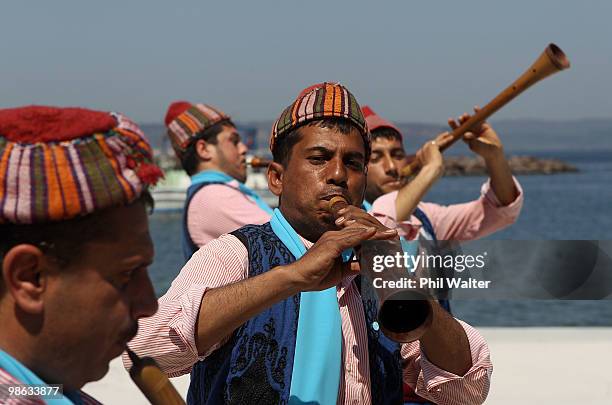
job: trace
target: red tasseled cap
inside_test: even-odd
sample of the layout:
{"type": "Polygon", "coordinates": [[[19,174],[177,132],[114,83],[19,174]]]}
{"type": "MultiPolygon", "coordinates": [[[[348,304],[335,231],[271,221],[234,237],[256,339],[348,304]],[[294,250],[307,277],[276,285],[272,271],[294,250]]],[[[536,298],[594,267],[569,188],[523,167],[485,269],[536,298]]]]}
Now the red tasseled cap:
{"type": "Polygon", "coordinates": [[[181,114],[191,107],[193,105],[186,101],[176,101],[171,104],[168,109],[164,120],[167,127],[172,121],[173,121],[181,114]]]}
{"type": "Polygon", "coordinates": [[[377,130],[376,129],[385,127],[390,128],[396,131],[402,138],[402,134],[399,128],[391,122],[383,118],[374,112],[369,106],[366,105],[361,108],[369,129],[371,131],[377,130]]]}
{"type": "Polygon", "coordinates": [[[117,126],[117,121],[108,113],[88,110],[81,108],[64,108],[45,106],[27,106],[23,107],[0,110],[0,135],[12,142],[24,143],[53,142],[66,141],[91,135],[95,133],[105,133],[117,126]]]}

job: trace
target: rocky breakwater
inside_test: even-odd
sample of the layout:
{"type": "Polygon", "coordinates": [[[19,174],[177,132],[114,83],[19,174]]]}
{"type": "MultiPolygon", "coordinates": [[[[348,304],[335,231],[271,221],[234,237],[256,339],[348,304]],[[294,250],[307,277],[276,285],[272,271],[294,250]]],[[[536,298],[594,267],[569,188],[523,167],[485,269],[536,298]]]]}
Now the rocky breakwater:
{"type": "MultiPolygon", "coordinates": [[[[555,159],[543,159],[531,156],[511,156],[508,160],[512,173],[518,175],[547,174],[551,174],[573,172],[578,172],[577,168],[565,162],[555,159]]],[[[467,176],[486,175],[487,173],[485,164],[483,159],[479,157],[457,156],[449,156],[444,158],[445,172],[445,176],[467,176]]]]}

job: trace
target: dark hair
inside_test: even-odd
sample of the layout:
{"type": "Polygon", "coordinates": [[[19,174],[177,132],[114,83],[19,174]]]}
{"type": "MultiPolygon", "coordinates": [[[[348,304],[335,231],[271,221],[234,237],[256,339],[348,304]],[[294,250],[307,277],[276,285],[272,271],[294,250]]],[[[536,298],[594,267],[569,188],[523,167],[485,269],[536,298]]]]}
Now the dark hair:
{"type": "Polygon", "coordinates": [[[402,137],[400,133],[396,130],[392,128],[388,127],[381,127],[371,131],[371,136],[373,141],[374,140],[380,138],[384,138],[402,141],[402,137]]]}
{"type": "MultiPolygon", "coordinates": [[[[0,224],[0,268],[7,252],[14,247],[21,244],[28,244],[37,246],[46,254],[57,260],[62,266],[66,266],[78,258],[81,251],[80,247],[85,243],[98,238],[113,238],[114,230],[108,228],[104,214],[107,210],[102,211],[64,221],[51,222],[39,224],[16,224],[10,223],[0,224]]],[[[142,195],[132,204],[143,203],[149,210],[153,209],[154,201],[149,191],[144,191],[142,195]]],[[[3,289],[2,277],[0,275],[0,296],[3,289]]]]}
{"type": "Polygon", "coordinates": [[[203,131],[196,134],[187,147],[181,158],[181,164],[183,168],[190,176],[196,173],[199,161],[199,157],[197,153],[195,145],[198,140],[203,140],[211,144],[217,144],[218,140],[217,135],[227,126],[235,126],[230,120],[225,120],[217,123],[203,131]]]}
{"type": "MultiPolygon", "coordinates": [[[[284,167],[286,167],[289,161],[293,147],[301,140],[302,136],[300,132],[300,128],[312,126],[322,128],[326,128],[336,130],[345,135],[349,134],[352,129],[357,129],[361,134],[361,130],[354,123],[347,119],[343,118],[324,118],[318,120],[310,121],[303,125],[294,129],[277,141],[272,152],[274,162],[280,163],[284,167]]],[[[369,159],[370,149],[364,142],[364,146],[366,158],[366,164],[369,159]]]]}

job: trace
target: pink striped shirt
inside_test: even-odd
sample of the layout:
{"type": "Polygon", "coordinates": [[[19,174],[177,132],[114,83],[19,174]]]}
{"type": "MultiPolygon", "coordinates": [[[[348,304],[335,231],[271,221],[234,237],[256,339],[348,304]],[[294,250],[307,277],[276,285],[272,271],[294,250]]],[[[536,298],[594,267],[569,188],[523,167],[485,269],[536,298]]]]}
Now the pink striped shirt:
{"type": "MultiPolygon", "coordinates": [[[[472,240],[484,237],[514,223],[519,216],[523,203],[523,191],[517,180],[513,178],[515,186],[519,193],[516,200],[505,206],[500,203],[490,186],[490,180],[483,184],[480,197],[476,200],[470,202],[445,206],[433,203],[421,202],[417,205],[427,216],[431,222],[438,240],[472,240]]],[[[375,200],[370,213],[385,225],[392,228],[397,226],[401,235],[409,239],[415,239],[422,226],[421,222],[413,215],[408,221],[396,222],[396,208],[395,203],[398,192],[396,191],[384,195],[375,200]]]]}
{"type": "MultiPolygon", "coordinates": [[[[209,290],[245,279],[248,275],[248,252],[244,245],[233,235],[224,235],[212,241],[195,253],[174,281],[166,294],[159,299],[159,311],[152,317],[139,320],[139,333],[129,345],[138,355],[154,357],[162,369],[172,377],[188,373],[196,362],[203,359],[225,342],[219,342],[203,355],[198,354],[195,341],[195,327],[203,295],[209,290]]],[[[465,330],[470,344],[473,367],[463,376],[458,376],[437,367],[428,361],[417,342],[402,345],[401,354],[403,359],[404,381],[415,389],[418,394],[438,404],[481,404],[488,394],[492,367],[488,347],[480,334],[466,323],[459,321],[465,330]]],[[[361,298],[352,280],[346,279],[336,287],[342,322],[343,346],[343,372],[338,400],[339,404],[371,404],[367,334],[364,311],[361,298]]],[[[126,369],[131,366],[128,356],[124,354],[123,359],[126,369]]],[[[313,244],[304,241],[307,249],[313,244]]]]}
{"type": "Polygon", "coordinates": [[[223,234],[228,233],[248,224],[262,224],[270,221],[270,215],[264,211],[252,200],[238,189],[237,182],[233,181],[227,185],[213,184],[205,186],[194,195],[189,205],[187,215],[187,223],[188,231],[194,243],[198,246],[202,246],[223,234]]]}
{"type": "MultiPolygon", "coordinates": [[[[13,405],[44,405],[48,403],[41,397],[35,396],[28,397],[18,396],[9,396],[9,385],[24,384],[14,377],[5,370],[0,367],[0,404],[13,405]]],[[[101,403],[82,391],[79,391],[83,405],[101,405],[101,403]]]]}

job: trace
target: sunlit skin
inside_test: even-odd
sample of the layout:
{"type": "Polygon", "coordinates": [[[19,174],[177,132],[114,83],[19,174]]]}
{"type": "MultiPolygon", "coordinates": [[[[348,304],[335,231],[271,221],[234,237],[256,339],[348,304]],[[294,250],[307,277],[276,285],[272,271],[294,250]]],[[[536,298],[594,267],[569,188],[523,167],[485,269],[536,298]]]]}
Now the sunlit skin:
{"type": "MultiPolygon", "coordinates": [[[[303,291],[320,291],[338,285],[344,278],[356,275],[360,270],[358,263],[342,263],[338,258],[345,249],[356,247],[366,240],[389,240],[398,238],[396,230],[387,228],[360,208],[365,191],[367,173],[364,142],[359,132],[353,128],[348,134],[315,125],[307,125],[300,128],[301,138],[293,147],[285,168],[281,163],[273,162],[267,172],[269,189],[280,198],[280,210],[287,221],[299,235],[314,243],[303,256],[294,262],[275,267],[262,274],[207,291],[201,302],[198,320],[196,342],[199,353],[205,353],[215,344],[227,338],[237,327],[276,303],[303,291]],[[330,212],[329,202],[333,196],[343,196],[350,205],[338,211],[339,218],[334,218],[330,212]]],[[[421,337],[424,352],[437,366],[462,376],[471,366],[469,344],[461,325],[435,303],[431,329],[421,337]]],[[[357,313],[350,316],[363,316],[357,313]]]]}
{"type": "Polygon", "coordinates": [[[305,126],[300,129],[301,139],[294,145],[286,169],[276,162],[271,166],[272,176],[268,174],[270,189],[273,193],[280,196],[280,210],[300,235],[314,242],[326,231],[339,229],[335,223],[329,210],[329,200],[336,195],[343,196],[351,205],[360,206],[364,195],[366,182],[365,149],[363,138],[357,129],[352,128],[349,134],[343,134],[337,130],[315,126],[305,126]]]}
{"type": "Polygon", "coordinates": [[[0,347],[18,359],[46,382],[52,384],[63,384],[65,391],[80,389],[86,382],[98,380],[107,373],[109,362],[124,351],[127,343],[136,334],[138,318],[154,315],[158,304],[146,269],[153,260],[153,246],[149,233],[146,207],[141,201],[126,207],[116,208],[102,213],[106,234],[84,243],[80,248],[80,255],[66,265],[61,265],[54,257],[45,255],[37,246],[23,244],[14,247],[5,255],[2,265],[4,293],[0,299],[0,318],[2,325],[0,332],[0,347]]]}
{"type": "Polygon", "coordinates": [[[372,202],[382,195],[394,191],[398,190],[403,186],[399,174],[401,169],[407,164],[408,160],[401,141],[397,139],[385,137],[379,137],[372,140],[372,153],[368,168],[366,195],[366,200],[372,202]]]}
{"type": "Polygon", "coordinates": [[[247,177],[246,154],[248,150],[247,146],[243,143],[240,135],[233,125],[225,124],[223,129],[217,136],[217,143],[208,143],[203,140],[196,141],[196,150],[202,160],[198,167],[199,171],[214,169],[225,173],[241,182],[245,182],[247,177]]]}

